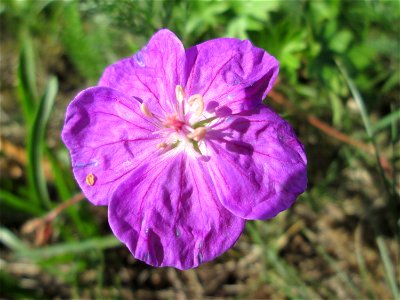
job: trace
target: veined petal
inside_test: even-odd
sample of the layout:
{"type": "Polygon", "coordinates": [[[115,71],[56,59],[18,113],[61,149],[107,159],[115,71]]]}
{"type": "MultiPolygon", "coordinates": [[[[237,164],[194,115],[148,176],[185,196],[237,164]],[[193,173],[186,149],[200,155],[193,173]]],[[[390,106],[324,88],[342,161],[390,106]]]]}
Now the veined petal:
{"type": "Polygon", "coordinates": [[[173,156],[155,161],[145,167],[135,170],[128,179],[117,188],[109,205],[109,222],[112,230],[119,240],[125,243],[136,258],[154,266],[172,266],[182,270],[195,267],[204,262],[211,260],[229,249],[239,237],[243,229],[245,221],[241,218],[235,216],[223,207],[218,199],[210,177],[206,168],[202,163],[187,157],[185,153],[180,152],[173,156]]]}
{"type": "Polygon", "coordinates": [[[138,101],[128,99],[116,90],[104,87],[93,87],[85,90],[78,94],[68,107],[62,137],[65,144],[70,151],[74,176],[87,198],[95,205],[107,205],[110,198],[115,188],[135,169],[158,153],[156,146],[161,140],[158,135],[152,134],[156,129],[155,125],[141,113],[138,101]]]}
{"type": "Polygon", "coordinates": [[[140,97],[143,101],[147,103],[151,110],[159,115],[174,112],[173,101],[175,98],[175,89],[176,85],[182,85],[183,81],[185,58],[185,50],[180,40],[169,30],[163,29],[154,34],[146,46],[145,46],[132,57],[124,59],[106,68],[99,82],[99,86],[107,86],[118,90],[126,95],[134,97],[140,97]]]}
{"type": "Polygon", "coordinates": [[[186,51],[186,74],[187,80],[185,89],[188,95],[198,94],[202,95],[205,103],[205,110],[211,113],[215,112],[218,115],[224,115],[235,114],[247,110],[252,109],[261,103],[273,85],[279,70],[279,64],[277,60],[262,49],[253,46],[250,41],[230,38],[220,38],[205,42],[196,46],[192,47],[186,51]]]}
{"type": "Polygon", "coordinates": [[[207,155],[209,155],[208,167],[219,197],[223,205],[235,215],[247,219],[264,219],[271,218],[292,205],[298,196],[307,188],[307,162],[303,147],[296,137],[290,125],[283,119],[269,108],[263,106],[254,110],[228,117],[224,123],[220,123],[207,133],[207,155]]]}

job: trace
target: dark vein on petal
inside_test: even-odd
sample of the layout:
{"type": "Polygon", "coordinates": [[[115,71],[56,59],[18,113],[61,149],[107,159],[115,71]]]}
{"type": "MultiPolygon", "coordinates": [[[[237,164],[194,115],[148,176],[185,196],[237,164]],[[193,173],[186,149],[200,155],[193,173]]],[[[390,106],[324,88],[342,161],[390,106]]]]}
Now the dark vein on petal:
{"type": "Polygon", "coordinates": [[[164,112],[165,114],[166,112],[162,105],[161,104],[159,99],[149,87],[149,86],[142,81],[137,74],[136,69],[134,74],[139,82],[150,92],[157,101],[156,102],[164,112]]]}
{"type": "Polygon", "coordinates": [[[249,182],[252,183],[252,181],[248,175],[242,168],[238,168],[238,166],[237,162],[233,161],[230,158],[229,160],[229,156],[222,154],[225,153],[224,149],[222,147],[218,147],[223,151],[220,151],[220,155],[224,157],[226,160],[227,161],[236,169],[245,177],[246,177],[249,182]]]}
{"type": "Polygon", "coordinates": [[[157,139],[160,139],[158,138],[138,138],[136,139],[125,139],[112,142],[99,145],[94,147],[90,147],[90,148],[95,149],[100,148],[105,146],[114,145],[119,143],[128,142],[145,141],[157,139]]]}
{"type": "Polygon", "coordinates": [[[183,181],[183,174],[184,170],[183,163],[183,159],[181,159],[180,170],[180,174],[179,189],[180,187],[176,212],[177,212],[174,218],[173,226],[174,225],[175,227],[176,223],[176,220],[179,214],[180,214],[179,211],[181,205],[182,199],[183,181]]]}
{"type": "MultiPolygon", "coordinates": [[[[190,162],[188,165],[192,176],[191,175],[193,184],[195,186],[197,193],[197,199],[201,210],[203,213],[203,210],[201,202],[199,189],[195,179],[194,173],[190,165],[190,162]]],[[[205,224],[204,220],[204,216],[202,213],[203,220],[202,224],[205,224]]]]}
{"type": "Polygon", "coordinates": [[[281,159],[270,155],[266,153],[261,152],[254,149],[253,148],[253,152],[257,153],[261,155],[266,156],[272,159],[279,161],[283,163],[289,164],[291,165],[299,163],[300,162],[294,163],[284,160],[281,159]]]}
{"type": "Polygon", "coordinates": [[[157,150],[153,152],[152,152],[144,158],[142,159],[134,166],[129,170],[125,172],[121,175],[109,181],[105,182],[104,182],[98,185],[105,185],[116,181],[123,177],[129,173],[133,171],[144,161],[148,160],[148,158],[152,156],[154,154],[158,152],[158,150],[157,150]]]}
{"type": "Polygon", "coordinates": [[[137,125],[138,124],[133,123],[128,120],[125,119],[120,116],[116,115],[112,113],[106,112],[96,111],[92,113],[97,114],[103,114],[115,117],[128,123],[136,127],[146,131],[152,132],[152,130],[145,128],[142,127],[137,125]]]}
{"type": "Polygon", "coordinates": [[[223,68],[234,58],[234,55],[232,55],[218,70],[211,81],[210,82],[207,88],[203,94],[204,99],[205,97],[208,92],[210,87],[223,68]]]}
{"type": "MultiPolygon", "coordinates": [[[[217,163],[214,164],[214,165],[217,169],[220,175],[220,176],[224,182],[224,185],[227,187],[230,185],[228,184],[226,179],[223,175],[223,172],[221,172],[220,168],[219,168],[217,163]]],[[[215,147],[214,143],[209,143],[211,147],[215,149],[215,147]]],[[[228,189],[230,196],[231,194],[232,199],[234,199],[233,195],[232,194],[230,189],[228,189]]],[[[216,187],[220,186],[214,182],[215,187],[216,187]]],[[[211,188],[207,185],[209,189],[211,188]]],[[[215,200],[214,201],[215,203],[215,200]]]]}
{"type": "MultiPolygon", "coordinates": [[[[142,211],[142,206],[144,199],[147,195],[150,190],[150,189],[155,181],[156,181],[161,174],[162,173],[164,172],[164,168],[161,168],[161,170],[154,178],[148,186],[145,193],[141,198],[139,209],[139,211],[142,211]]],[[[155,166],[147,171],[146,174],[147,175],[150,171],[151,170],[160,166],[156,165],[155,166]]],[[[147,176],[143,176],[144,179],[147,176]]]]}
{"type": "Polygon", "coordinates": [[[207,180],[204,179],[204,176],[203,179],[203,180],[206,185],[208,190],[211,195],[211,197],[214,203],[216,208],[217,208],[219,216],[221,217],[222,214],[221,213],[218,203],[219,203],[215,198],[211,188],[207,181],[207,180]]]}
{"type": "MultiPolygon", "coordinates": [[[[192,68],[191,69],[190,74],[188,78],[188,82],[190,78],[189,87],[189,88],[187,92],[188,95],[192,95],[192,90],[193,76],[194,76],[193,74],[196,69],[197,65],[198,55],[196,55],[194,63],[192,68]]],[[[185,56],[186,58],[186,55],[185,56]]]]}

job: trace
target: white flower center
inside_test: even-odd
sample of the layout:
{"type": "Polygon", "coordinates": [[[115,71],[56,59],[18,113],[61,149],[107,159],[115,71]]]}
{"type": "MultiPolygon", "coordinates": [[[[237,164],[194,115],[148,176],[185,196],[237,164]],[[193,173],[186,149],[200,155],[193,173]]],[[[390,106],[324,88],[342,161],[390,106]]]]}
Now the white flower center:
{"type": "Polygon", "coordinates": [[[198,94],[191,95],[187,100],[183,86],[177,85],[175,90],[176,102],[175,101],[176,112],[162,117],[152,113],[145,103],[140,104],[141,112],[147,117],[155,120],[160,130],[156,132],[160,134],[165,138],[163,142],[157,144],[156,147],[165,152],[174,149],[178,149],[190,152],[195,155],[202,155],[201,149],[204,147],[204,143],[207,132],[206,124],[212,122],[215,118],[206,119],[204,115],[204,103],[202,95],[198,94]]]}

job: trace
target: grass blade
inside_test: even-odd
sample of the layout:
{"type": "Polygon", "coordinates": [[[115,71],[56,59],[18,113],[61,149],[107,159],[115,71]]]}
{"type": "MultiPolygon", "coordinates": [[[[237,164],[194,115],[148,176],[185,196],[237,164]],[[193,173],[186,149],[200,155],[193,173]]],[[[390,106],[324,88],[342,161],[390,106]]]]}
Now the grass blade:
{"type": "Polygon", "coordinates": [[[372,280],[369,272],[368,271],[362,251],[363,246],[362,243],[362,227],[360,223],[356,227],[355,231],[354,236],[355,253],[359,270],[360,276],[362,281],[362,285],[366,291],[369,299],[373,299],[375,298],[371,288],[372,286],[372,280]]]}
{"type": "Polygon", "coordinates": [[[373,146],[378,169],[381,178],[383,183],[384,188],[389,195],[389,198],[392,198],[391,191],[390,187],[386,179],[384,170],[381,163],[379,151],[376,143],[374,134],[366,108],[364,101],[360,93],[355,85],[349,76],[347,71],[343,64],[337,59],[336,63],[344,78],[349,88],[352,95],[358,106],[360,110],[361,116],[368,136],[373,146]]]}
{"type": "MultiPolygon", "coordinates": [[[[398,170],[395,165],[396,157],[395,159],[395,154],[398,153],[398,149],[396,149],[396,144],[399,140],[398,139],[398,128],[399,122],[396,122],[396,120],[392,120],[391,127],[391,138],[392,156],[391,165],[393,172],[393,178],[398,178],[397,176],[398,170]]],[[[391,188],[392,192],[392,195],[396,195],[396,180],[394,180],[393,179],[391,188]]],[[[396,107],[393,103],[391,106],[392,115],[395,110],[396,112],[396,107]]]]}
{"type": "Polygon", "coordinates": [[[0,242],[9,248],[15,251],[27,251],[27,246],[12,232],[6,228],[4,227],[0,227],[0,242]]]}
{"type": "Polygon", "coordinates": [[[52,108],[54,103],[58,88],[58,80],[53,76],[49,81],[44,94],[41,100],[38,108],[36,112],[28,139],[28,148],[29,166],[28,175],[29,181],[35,192],[36,199],[40,202],[47,208],[51,207],[50,199],[48,193],[42,163],[41,165],[43,154],[46,125],[52,108]]]}
{"type": "Polygon", "coordinates": [[[24,44],[23,44],[19,59],[18,74],[18,88],[20,103],[21,101],[22,110],[26,124],[30,124],[33,118],[36,105],[37,94],[36,83],[35,64],[34,57],[34,53],[30,37],[27,34],[24,38],[24,44]]]}
{"type": "Polygon", "coordinates": [[[59,162],[55,153],[53,153],[50,149],[46,149],[46,156],[48,157],[51,164],[53,175],[54,173],[54,181],[58,194],[62,200],[66,200],[72,197],[73,193],[73,192],[69,187],[67,183],[69,177],[63,169],[61,164],[59,162]]]}
{"type": "Polygon", "coordinates": [[[87,240],[54,245],[35,249],[26,249],[22,251],[17,252],[16,255],[17,258],[28,258],[34,260],[39,260],[51,258],[57,256],[65,255],[70,254],[77,254],[86,252],[92,250],[101,250],[116,247],[122,244],[112,235],[107,235],[109,236],[95,238],[87,240]]]}
{"type": "Polygon", "coordinates": [[[394,265],[391,261],[386,245],[382,237],[378,236],[376,239],[376,243],[377,243],[380,255],[383,262],[385,272],[385,276],[389,284],[393,297],[393,299],[399,299],[399,295],[398,286],[397,287],[395,272],[393,266],[394,265]]]}
{"type": "Polygon", "coordinates": [[[38,207],[33,205],[26,200],[20,198],[9,192],[4,190],[0,190],[0,207],[4,207],[4,205],[15,208],[16,209],[35,216],[39,216],[44,212],[38,207]]]}
{"type": "Polygon", "coordinates": [[[303,229],[304,235],[310,240],[313,245],[315,250],[322,259],[324,259],[331,269],[334,270],[338,278],[343,284],[343,286],[346,286],[348,291],[351,291],[356,297],[356,299],[361,299],[364,297],[351,278],[346,272],[347,271],[342,268],[337,264],[337,260],[333,257],[319,244],[317,242],[313,236],[313,233],[308,229],[303,229]]]}
{"type": "Polygon", "coordinates": [[[276,250],[272,247],[266,245],[262,238],[256,225],[256,224],[249,222],[246,225],[246,229],[249,233],[252,239],[257,243],[263,248],[266,261],[268,263],[272,266],[278,275],[284,280],[287,285],[291,287],[295,287],[295,290],[289,289],[285,291],[288,298],[292,298],[301,297],[305,299],[317,299],[318,295],[309,287],[305,284],[303,280],[298,273],[296,269],[281,258],[279,256],[276,250]],[[292,293],[295,292],[298,294],[295,297],[292,293]]]}
{"type": "Polygon", "coordinates": [[[393,123],[395,123],[399,121],[400,119],[400,110],[398,111],[394,111],[388,115],[383,118],[372,127],[372,130],[374,134],[382,130],[387,127],[388,127],[393,123]]]}

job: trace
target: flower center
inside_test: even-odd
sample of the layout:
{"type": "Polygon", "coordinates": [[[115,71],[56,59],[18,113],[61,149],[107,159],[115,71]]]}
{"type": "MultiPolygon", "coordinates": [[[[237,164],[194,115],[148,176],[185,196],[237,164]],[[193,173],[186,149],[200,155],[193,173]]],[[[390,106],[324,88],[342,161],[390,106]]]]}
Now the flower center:
{"type": "Polygon", "coordinates": [[[164,124],[165,127],[172,128],[176,131],[180,131],[183,127],[185,124],[185,123],[179,120],[177,115],[176,114],[174,115],[170,115],[166,117],[166,119],[163,124],[164,124]]]}
{"type": "Polygon", "coordinates": [[[204,115],[204,104],[203,97],[199,94],[191,95],[187,100],[185,92],[182,86],[177,85],[175,91],[175,106],[176,110],[173,114],[169,114],[163,117],[153,114],[149,108],[143,102],[140,107],[142,112],[146,117],[154,119],[157,125],[160,129],[160,133],[166,138],[163,142],[156,144],[157,148],[165,152],[177,148],[181,146],[182,150],[193,149],[192,153],[201,154],[201,147],[203,146],[207,133],[206,125],[215,119],[215,117],[206,119],[204,115]]]}

